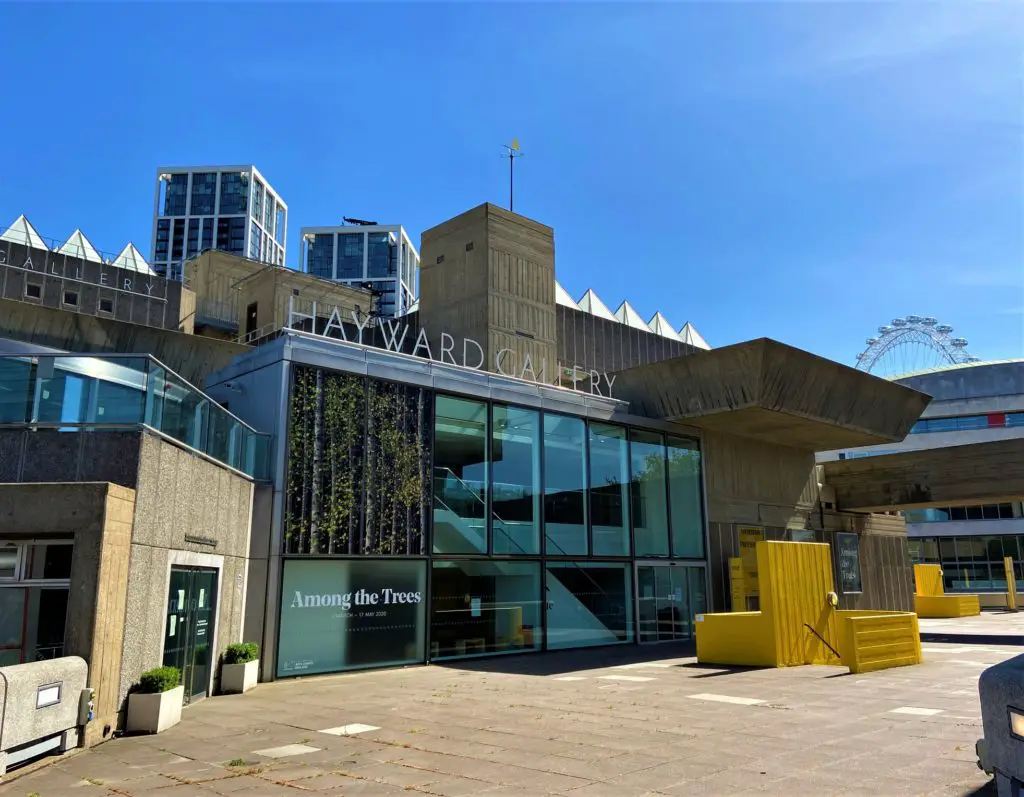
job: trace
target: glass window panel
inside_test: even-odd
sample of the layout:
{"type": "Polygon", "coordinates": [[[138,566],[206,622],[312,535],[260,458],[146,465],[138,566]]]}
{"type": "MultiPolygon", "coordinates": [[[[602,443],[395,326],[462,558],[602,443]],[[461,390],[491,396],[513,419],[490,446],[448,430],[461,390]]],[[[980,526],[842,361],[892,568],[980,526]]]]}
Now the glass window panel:
{"type": "Polygon", "coordinates": [[[626,564],[587,562],[568,562],[564,563],[549,563],[547,570],[546,591],[546,604],[547,648],[552,649],[581,647],[629,642],[633,640],[633,626],[631,566],[626,564]]]}
{"type": "Polygon", "coordinates": [[[20,587],[9,587],[0,589],[0,652],[1,660],[8,664],[14,664],[21,663],[21,649],[24,643],[23,630],[26,624],[25,608],[28,589],[20,587]]]}
{"type": "Polygon", "coordinates": [[[986,555],[989,561],[1002,561],[1004,555],[1002,545],[1002,539],[999,537],[985,537],[981,539],[986,548],[986,555]]]}
{"type": "Polygon", "coordinates": [[[364,276],[363,269],[364,243],[365,232],[338,234],[337,279],[360,279],[364,276]]]}
{"type": "Polygon", "coordinates": [[[912,563],[916,564],[925,562],[923,554],[923,540],[917,539],[908,539],[908,553],[912,563]]]}
{"type": "Polygon", "coordinates": [[[493,535],[493,554],[540,554],[540,548],[540,415],[537,411],[493,404],[491,456],[492,464],[491,504],[493,535]]]}
{"type": "Polygon", "coordinates": [[[71,565],[74,546],[70,544],[41,544],[28,546],[26,553],[25,571],[22,577],[26,579],[36,579],[59,580],[69,579],[71,575],[71,565]]]}
{"type": "MultiPolygon", "coordinates": [[[[17,575],[17,570],[19,547],[13,544],[0,544],[0,579],[14,579],[17,575]]],[[[0,592],[0,598],[5,593],[0,592]]]]}
{"type": "Polygon", "coordinates": [[[1016,562],[1020,558],[1020,555],[1018,547],[1018,538],[1015,536],[1008,536],[1002,536],[1003,556],[1012,556],[1016,562]]]}
{"type": "Polygon", "coordinates": [[[63,650],[69,592],[68,588],[38,587],[28,588],[27,625],[29,636],[26,640],[24,660],[28,662],[54,659],[63,655],[63,650]]]}
{"type": "Polygon", "coordinates": [[[635,556],[669,556],[669,540],[667,516],[665,448],[661,434],[635,430],[630,431],[631,486],[631,516],[633,520],[635,556]]]}
{"type": "Polygon", "coordinates": [[[192,216],[212,216],[215,212],[216,186],[216,172],[212,173],[193,173],[192,182],[191,205],[190,211],[192,216]]]}
{"type": "Polygon", "coordinates": [[[367,233],[367,277],[376,278],[395,276],[396,272],[396,247],[392,245],[390,232],[367,233]]]}
{"type": "Polygon", "coordinates": [[[470,553],[487,551],[487,500],[488,466],[487,459],[488,415],[486,403],[445,396],[436,396],[434,453],[433,549],[435,553],[470,553]]]}
{"type": "Polygon", "coordinates": [[[949,519],[955,521],[967,520],[967,512],[966,507],[951,507],[949,510],[949,519]]]}
{"type": "Polygon", "coordinates": [[[956,544],[957,558],[961,563],[971,561],[982,561],[987,558],[985,544],[983,538],[968,537],[956,537],[956,544]]]}
{"type": "Polygon", "coordinates": [[[0,423],[19,423],[31,420],[35,384],[31,378],[32,372],[32,364],[28,359],[0,358],[0,423]]]}
{"type": "Polygon", "coordinates": [[[924,557],[923,561],[925,562],[934,563],[940,560],[939,554],[938,541],[934,538],[926,538],[922,540],[922,552],[924,557]]]}
{"type": "Polygon", "coordinates": [[[702,514],[701,463],[701,453],[697,442],[678,438],[668,437],[667,444],[672,548],[674,556],[700,558],[704,556],[704,534],[702,514]]]}
{"type": "Polygon", "coordinates": [[[982,514],[984,519],[988,520],[995,519],[999,519],[1000,516],[999,505],[984,505],[982,508],[982,514]]]}
{"type": "Polygon", "coordinates": [[[284,563],[277,672],[279,677],[423,662],[425,655],[426,562],[421,560],[289,560],[284,563]]]}
{"type": "Polygon", "coordinates": [[[243,214],[247,213],[248,199],[248,180],[243,180],[242,173],[222,173],[221,177],[220,214],[224,215],[243,214]]]}
{"type": "Polygon", "coordinates": [[[629,554],[628,494],[629,478],[629,466],[625,428],[596,423],[591,423],[589,429],[590,473],[589,505],[592,528],[592,556],[624,556],[629,554]]]}
{"type": "Polygon", "coordinates": [[[333,279],[333,264],[334,234],[317,234],[309,246],[307,252],[307,269],[310,274],[325,279],[333,279]]]}
{"type": "Polygon", "coordinates": [[[163,216],[183,216],[186,212],[186,204],[188,188],[188,178],[187,174],[174,174],[166,182],[164,209],[163,216]]]}
{"type": "Polygon", "coordinates": [[[435,561],[432,570],[431,659],[457,658],[486,654],[519,652],[539,649],[541,645],[541,590],[540,567],[539,562],[487,561],[435,561]]]}
{"type": "Polygon", "coordinates": [[[966,507],[967,520],[979,520],[983,519],[983,507],[979,505],[971,506],[966,507]]]}
{"type": "Polygon", "coordinates": [[[998,504],[998,515],[1000,519],[1014,518],[1013,507],[1012,503],[998,504]]]}
{"type": "Polygon", "coordinates": [[[584,555],[588,554],[586,511],[586,425],[580,418],[550,414],[544,414],[544,474],[546,551],[549,556],[584,555]]]}

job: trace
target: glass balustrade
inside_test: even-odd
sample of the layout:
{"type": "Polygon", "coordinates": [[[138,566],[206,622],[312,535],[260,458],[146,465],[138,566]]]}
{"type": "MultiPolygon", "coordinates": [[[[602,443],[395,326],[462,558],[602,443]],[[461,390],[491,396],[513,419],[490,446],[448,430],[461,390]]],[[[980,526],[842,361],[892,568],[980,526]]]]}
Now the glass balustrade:
{"type": "Polygon", "coordinates": [[[149,356],[62,355],[18,356],[0,356],[0,425],[30,425],[67,431],[92,431],[144,424],[260,481],[269,479],[269,436],[258,433],[205,394],[149,356]]]}

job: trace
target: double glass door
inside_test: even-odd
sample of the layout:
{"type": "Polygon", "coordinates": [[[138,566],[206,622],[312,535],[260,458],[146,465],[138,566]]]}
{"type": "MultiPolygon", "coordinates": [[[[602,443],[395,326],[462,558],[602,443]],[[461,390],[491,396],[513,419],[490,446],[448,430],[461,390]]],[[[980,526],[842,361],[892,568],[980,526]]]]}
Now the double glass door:
{"type": "Polygon", "coordinates": [[[171,571],[165,630],[163,665],[176,667],[181,671],[184,688],[184,702],[189,703],[207,696],[211,681],[213,661],[217,586],[217,571],[210,569],[173,567],[171,571]]]}
{"type": "Polygon", "coordinates": [[[640,642],[678,641],[692,639],[694,615],[705,612],[705,568],[697,566],[674,565],[663,563],[637,563],[637,600],[639,620],[638,627],[640,642]]]}

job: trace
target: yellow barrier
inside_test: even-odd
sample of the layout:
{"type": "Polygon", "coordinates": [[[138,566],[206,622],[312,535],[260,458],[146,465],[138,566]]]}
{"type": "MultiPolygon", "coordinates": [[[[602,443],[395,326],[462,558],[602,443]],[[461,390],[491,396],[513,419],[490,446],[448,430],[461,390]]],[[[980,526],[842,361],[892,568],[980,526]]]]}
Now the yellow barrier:
{"type": "Polygon", "coordinates": [[[837,611],[827,597],[834,592],[830,546],[826,544],[767,541],[757,543],[757,566],[760,584],[761,611],[701,615],[696,618],[697,659],[703,663],[749,666],[791,666],[805,664],[845,664],[855,673],[888,667],[919,663],[921,656],[917,617],[908,612],[860,611],[837,611]]]}
{"type": "Polygon", "coordinates": [[[890,613],[839,611],[838,616],[841,635],[840,649],[842,653],[842,663],[850,668],[851,673],[860,673],[893,667],[919,664],[922,658],[917,616],[908,612],[894,612],[890,613]]]}
{"type": "Polygon", "coordinates": [[[929,596],[943,596],[944,590],[941,565],[936,564],[914,564],[915,589],[916,595],[929,596]]]}
{"type": "Polygon", "coordinates": [[[979,615],[981,613],[980,600],[978,594],[951,594],[938,596],[930,595],[915,595],[915,611],[918,616],[924,618],[955,618],[979,615]]]}

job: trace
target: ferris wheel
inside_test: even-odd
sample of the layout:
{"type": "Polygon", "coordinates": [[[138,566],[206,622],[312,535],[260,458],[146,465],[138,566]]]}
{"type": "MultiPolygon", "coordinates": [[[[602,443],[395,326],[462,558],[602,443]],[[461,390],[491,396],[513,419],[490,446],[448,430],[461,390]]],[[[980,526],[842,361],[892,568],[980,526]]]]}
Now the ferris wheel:
{"type": "Polygon", "coordinates": [[[968,340],[961,337],[953,337],[953,327],[947,324],[940,324],[936,318],[911,315],[904,318],[893,319],[890,324],[879,326],[877,336],[866,339],[867,348],[857,356],[856,369],[884,377],[891,377],[948,365],[978,362],[980,358],[970,355],[967,351],[968,340]]]}

